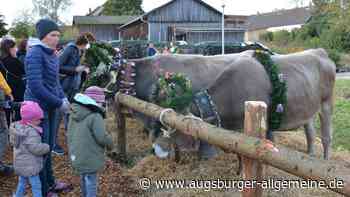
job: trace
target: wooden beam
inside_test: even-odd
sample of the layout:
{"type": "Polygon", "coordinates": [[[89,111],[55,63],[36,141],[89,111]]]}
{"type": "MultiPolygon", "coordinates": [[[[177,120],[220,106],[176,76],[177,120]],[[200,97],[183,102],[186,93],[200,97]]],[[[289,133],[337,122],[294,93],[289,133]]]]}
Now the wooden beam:
{"type": "Polygon", "coordinates": [[[118,160],[120,160],[122,162],[126,161],[126,145],[127,141],[126,136],[126,121],[125,116],[126,116],[123,110],[123,107],[117,97],[115,100],[115,116],[117,123],[117,145],[116,149],[118,160]]]}
{"type": "MultiPolygon", "coordinates": [[[[246,135],[256,137],[262,139],[266,139],[266,133],[267,127],[266,129],[267,121],[266,123],[267,111],[267,107],[266,103],[262,102],[251,101],[247,101],[245,104],[245,113],[244,128],[244,132],[246,135]]],[[[263,180],[265,171],[265,167],[262,163],[257,160],[252,159],[248,157],[244,157],[242,154],[243,168],[243,179],[246,181],[257,180],[255,181],[262,182],[263,180]]],[[[260,184],[255,186],[257,187],[244,188],[242,194],[243,197],[262,197],[263,189],[260,184]]]]}

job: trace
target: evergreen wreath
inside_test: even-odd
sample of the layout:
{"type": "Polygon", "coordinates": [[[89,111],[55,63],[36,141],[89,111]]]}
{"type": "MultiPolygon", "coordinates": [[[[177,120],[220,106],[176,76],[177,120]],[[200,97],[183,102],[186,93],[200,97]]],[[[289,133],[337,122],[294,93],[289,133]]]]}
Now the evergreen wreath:
{"type": "Polygon", "coordinates": [[[264,67],[269,77],[270,81],[272,85],[271,102],[271,112],[269,116],[269,130],[275,130],[279,129],[283,120],[284,116],[286,112],[287,94],[287,86],[286,81],[284,75],[280,73],[279,66],[275,63],[273,61],[271,57],[267,52],[259,50],[255,50],[254,56],[264,67]]]}
{"type": "Polygon", "coordinates": [[[193,95],[191,82],[184,74],[178,73],[175,74],[173,73],[166,72],[165,75],[161,76],[158,81],[159,90],[158,95],[161,98],[158,98],[159,104],[162,107],[167,108],[171,108],[178,112],[182,112],[187,108],[189,107],[193,99],[193,95]]]}
{"type": "Polygon", "coordinates": [[[106,65],[111,65],[112,63],[112,58],[115,52],[113,48],[110,44],[102,42],[94,42],[90,43],[90,48],[86,50],[85,59],[85,63],[89,66],[90,70],[90,74],[87,80],[84,85],[84,87],[88,87],[94,85],[101,86],[99,87],[104,87],[106,84],[108,80],[108,73],[106,73],[100,76],[99,77],[95,75],[98,65],[102,62],[106,65]]]}

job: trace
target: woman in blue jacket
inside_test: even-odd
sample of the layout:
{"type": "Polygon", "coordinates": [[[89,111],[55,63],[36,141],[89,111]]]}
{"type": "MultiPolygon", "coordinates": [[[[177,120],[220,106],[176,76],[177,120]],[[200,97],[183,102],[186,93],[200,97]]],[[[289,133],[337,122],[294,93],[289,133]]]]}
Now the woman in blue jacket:
{"type": "MultiPolygon", "coordinates": [[[[82,72],[89,73],[89,68],[83,65],[80,65],[80,61],[83,49],[85,50],[89,42],[84,33],[77,38],[75,42],[70,43],[65,47],[63,51],[59,56],[59,69],[61,76],[61,85],[66,96],[71,103],[75,94],[79,92],[80,85],[81,81],[81,76],[82,72]]],[[[57,136],[59,129],[59,125],[58,123],[56,130],[54,145],[53,152],[58,155],[63,155],[64,151],[58,143],[57,136]]],[[[67,130],[68,120],[68,113],[64,117],[65,130],[67,130]]],[[[62,118],[62,114],[60,114],[58,120],[59,124],[62,118]]]]}
{"type": "MultiPolygon", "coordinates": [[[[56,52],[56,47],[58,43],[60,34],[59,29],[56,23],[47,19],[40,19],[36,25],[36,32],[40,41],[33,44],[27,54],[25,61],[25,69],[27,81],[26,88],[24,96],[24,100],[34,101],[39,103],[44,112],[44,118],[42,122],[43,134],[42,139],[43,143],[46,143],[50,145],[51,151],[53,147],[54,134],[57,122],[58,110],[64,113],[69,113],[70,105],[65,95],[59,82],[59,73],[58,58],[56,52]]],[[[43,196],[52,196],[56,190],[63,189],[66,185],[62,183],[55,182],[52,169],[51,158],[51,152],[44,157],[44,167],[40,175],[42,186],[43,196]]]]}

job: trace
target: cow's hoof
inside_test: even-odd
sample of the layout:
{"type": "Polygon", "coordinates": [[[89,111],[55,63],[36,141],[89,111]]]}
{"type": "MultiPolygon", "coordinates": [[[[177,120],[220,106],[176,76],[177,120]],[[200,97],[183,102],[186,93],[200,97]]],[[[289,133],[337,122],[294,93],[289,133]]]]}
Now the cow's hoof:
{"type": "Polygon", "coordinates": [[[240,169],[236,171],[236,175],[240,177],[243,177],[243,173],[241,169],[240,169]]]}
{"type": "Polygon", "coordinates": [[[316,153],[312,152],[308,152],[308,155],[312,157],[316,157],[316,153]]]}

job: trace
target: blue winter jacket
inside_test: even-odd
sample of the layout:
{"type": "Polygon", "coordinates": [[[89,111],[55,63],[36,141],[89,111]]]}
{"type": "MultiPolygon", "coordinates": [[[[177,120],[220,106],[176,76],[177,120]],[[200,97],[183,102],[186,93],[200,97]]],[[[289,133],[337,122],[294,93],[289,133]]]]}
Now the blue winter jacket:
{"type": "Polygon", "coordinates": [[[62,105],[62,100],[65,96],[59,81],[59,69],[58,58],[56,54],[54,53],[55,51],[44,44],[40,42],[34,44],[27,54],[25,61],[25,69],[27,82],[24,97],[25,100],[29,100],[34,101],[39,103],[44,110],[48,110],[58,108],[62,105]]]}
{"type": "Polygon", "coordinates": [[[80,65],[80,51],[78,47],[73,43],[69,43],[63,51],[59,56],[60,75],[61,74],[63,74],[63,77],[61,77],[61,84],[63,89],[67,96],[72,92],[77,92],[80,86],[81,81],[81,77],[79,73],[75,71],[76,67],[80,65]]]}

